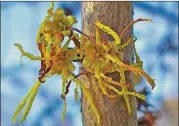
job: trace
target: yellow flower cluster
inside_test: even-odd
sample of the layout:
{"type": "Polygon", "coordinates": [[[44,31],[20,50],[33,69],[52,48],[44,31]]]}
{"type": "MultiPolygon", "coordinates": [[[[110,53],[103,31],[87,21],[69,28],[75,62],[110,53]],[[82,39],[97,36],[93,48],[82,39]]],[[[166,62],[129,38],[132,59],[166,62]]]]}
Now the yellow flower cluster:
{"type": "Polygon", "coordinates": [[[131,107],[129,100],[129,95],[135,96],[141,99],[145,100],[145,96],[136,92],[130,85],[126,82],[124,74],[125,71],[130,71],[134,72],[138,76],[144,76],[154,89],[155,84],[153,79],[149,75],[143,71],[142,66],[142,62],[139,57],[136,51],[134,42],[137,40],[135,37],[131,37],[127,42],[121,42],[125,32],[129,29],[130,26],[139,21],[152,21],[148,19],[139,19],[130,23],[123,31],[121,35],[119,35],[113,30],[109,27],[103,24],[98,21],[95,22],[96,29],[95,36],[88,36],[83,33],[79,30],[72,27],[73,24],[77,22],[75,18],[71,15],[67,16],[63,13],[65,12],[61,9],[56,9],[55,14],[53,11],[54,7],[54,3],[52,2],[51,6],[48,10],[47,15],[44,20],[41,24],[38,32],[37,37],[36,43],[41,54],[41,56],[35,56],[29,52],[25,52],[23,48],[20,44],[16,43],[15,42],[15,46],[19,49],[23,56],[30,58],[32,60],[41,60],[41,67],[39,71],[39,76],[37,81],[33,88],[32,88],[21,102],[17,108],[12,119],[13,123],[15,122],[18,115],[25,105],[27,104],[26,108],[22,117],[20,121],[22,123],[26,118],[28,114],[41,83],[45,82],[45,79],[55,74],[62,76],[62,99],[64,99],[64,110],[62,114],[62,121],[64,120],[66,109],[66,99],[65,97],[69,91],[69,88],[71,81],[75,82],[77,86],[75,89],[75,100],[78,96],[78,92],[77,87],[79,86],[84,94],[87,98],[97,118],[97,122],[100,123],[100,115],[96,107],[92,97],[89,91],[77,76],[84,75],[89,72],[94,75],[98,82],[102,93],[110,98],[118,98],[118,96],[124,96],[129,114],[132,112],[131,107]],[[136,58],[136,63],[129,65],[123,63],[123,54],[122,49],[129,45],[130,43],[134,45],[134,51],[136,58]],[[74,60],[80,62],[86,70],[86,73],[80,73],[76,76],[73,72],[75,68],[73,64],[74,60]],[[106,76],[106,73],[112,72],[116,72],[116,71],[120,73],[120,82],[115,81],[110,77],[106,76]],[[114,39],[114,41],[110,42],[102,38],[100,34],[99,30],[101,30],[112,36],[114,39]],[[76,47],[72,48],[68,48],[71,41],[73,41],[76,47]],[[117,94],[113,95],[109,94],[107,90],[112,90],[117,94]],[[119,86],[123,89],[120,92],[115,86],[119,86]],[[74,31],[81,33],[81,35],[74,33],[74,31]],[[64,37],[68,37],[67,41],[65,41],[64,37]],[[129,88],[134,90],[129,92],[129,88]]]}

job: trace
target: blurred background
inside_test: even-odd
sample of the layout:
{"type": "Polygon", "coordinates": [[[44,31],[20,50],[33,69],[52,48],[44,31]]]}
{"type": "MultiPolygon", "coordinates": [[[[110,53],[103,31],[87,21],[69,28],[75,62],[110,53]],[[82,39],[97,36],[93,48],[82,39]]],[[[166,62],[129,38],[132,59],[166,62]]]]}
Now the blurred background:
{"type": "MultiPolygon", "coordinates": [[[[154,106],[156,112],[160,112],[156,122],[156,126],[178,126],[178,2],[134,2],[134,20],[138,18],[149,18],[153,20],[153,23],[144,22],[140,22],[134,25],[134,34],[138,39],[136,43],[136,47],[139,54],[144,63],[144,70],[150,74],[154,79],[155,77],[156,86],[149,96],[147,97],[147,101],[154,106]]],[[[17,123],[13,125],[11,121],[12,116],[18,104],[35,82],[37,78],[40,66],[40,62],[36,61],[32,61],[24,57],[21,61],[19,50],[12,44],[19,42],[23,46],[25,50],[34,54],[40,55],[35,42],[38,27],[44,18],[49,7],[49,2],[1,2],[1,126],[16,126],[21,125],[17,123]]],[[[34,102],[31,110],[26,121],[20,126],[82,126],[82,121],[80,100],[76,101],[74,99],[74,91],[73,93],[74,86],[69,87],[71,90],[67,96],[67,112],[65,122],[61,124],[61,114],[63,110],[63,102],[61,98],[61,76],[55,76],[48,79],[45,84],[41,86],[38,94],[34,102]]],[[[64,9],[69,13],[77,17],[78,22],[74,27],[81,29],[81,9],[80,11],[81,2],[55,2],[55,8],[59,7],[64,9]]],[[[142,89],[147,84],[145,80],[141,80],[141,84],[137,85],[137,89],[142,89]]],[[[138,117],[141,115],[138,112],[138,117]]]]}

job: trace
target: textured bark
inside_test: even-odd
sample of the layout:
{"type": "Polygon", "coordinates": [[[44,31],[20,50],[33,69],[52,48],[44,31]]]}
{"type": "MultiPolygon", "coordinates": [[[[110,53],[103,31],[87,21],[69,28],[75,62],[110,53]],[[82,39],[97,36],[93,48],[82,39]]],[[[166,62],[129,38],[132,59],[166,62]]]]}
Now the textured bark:
{"type": "MultiPolygon", "coordinates": [[[[82,24],[83,32],[88,35],[93,36],[95,35],[95,20],[98,20],[104,24],[109,26],[118,33],[120,34],[124,27],[128,25],[132,19],[133,12],[132,3],[130,2],[82,2],[82,24]]],[[[102,95],[97,82],[93,75],[90,75],[90,77],[83,77],[82,80],[84,83],[89,89],[92,94],[92,96],[94,99],[96,105],[100,113],[101,119],[101,126],[136,126],[137,124],[135,101],[134,97],[130,97],[131,107],[132,105],[133,114],[129,116],[128,111],[123,96],[119,96],[121,97],[117,99],[110,99],[106,96],[102,95]]],[[[88,101],[87,101],[86,97],[82,95],[82,111],[83,125],[86,126],[98,126],[96,117],[92,111],[88,101]]],[[[133,56],[132,45],[131,45],[123,50],[124,54],[124,62],[128,64],[133,62],[133,56]]],[[[129,84],[133,85],[133,81],[132,80],[133,76],[130,72],[126,73],[125,72],[126,80],[129,84]]],[[[112,73],[108,76],[112,76],[114,80],[119,81],[120,79],[119,74],[117,73],[112,73]]],[[[132,30],[129,30],[126,34],[123,40],[124,43],[132,34],[132,30]]],[[[108,40],[112,39],[112,37],[107,35],[103,32],[101,32],[102,37],[108,40]]]]}

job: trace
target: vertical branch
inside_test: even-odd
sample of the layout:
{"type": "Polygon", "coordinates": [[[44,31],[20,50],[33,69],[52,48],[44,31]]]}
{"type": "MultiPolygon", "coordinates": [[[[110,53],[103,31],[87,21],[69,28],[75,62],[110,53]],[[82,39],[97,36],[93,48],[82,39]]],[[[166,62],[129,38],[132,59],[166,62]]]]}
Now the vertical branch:
{"type": "MultiPolygon", "coordinates": [[[[95,36],[95,21],[98,20],[102,23],[109,26],[113,29],[118,33],[121,33],[124,28],[130,23],[132,19],[133,13],[132,3],[130,2],[82,2],[82,21],[83,33],[84,33],[90,36],[95,36]]],[[[86,87],[88,87],[94,99],[96,105],[100,113],[101,119],[101,126],[137,126],[137,122],[136,109],[134,97],[129,96],[133,114],[129,116],[126,104],[124,100],[124,97],[122,96],[118,99],[110,99],[102,94],[100,88],[99,90],[99,85],[92,75],[88,75],[88,79],[87,77],[83,77],[82,80],[84,83],[86,87]]],[[[88,102],[86,98],[85,98],[82,93],[82,107],[83,125],[86,126],[98,126],[96,118],[93,112],[91,112],[91,107],[88,102]]],[[[123,51],[124,55],[124,61],[127,65],[128,64],[133,62],[133,56],[132,45],[127,46],[123,51]]],[[[131,73],[127,72],[125,74],[126,81],[133,86],[133,77],[131,73]]],[[[120,74],[116,72],[108,75],[112,77],[115,81],[120,81],[120,74]]],[[[123,38],[122,42],[128,41],[126,40],[131,37],[132,33],[132,29],[131,31],[127,32],[123,38]]],[[[112,37],[104,33],[101,33],[102,37],[103,38],[107,40],[112,40],[112,37]]]]}

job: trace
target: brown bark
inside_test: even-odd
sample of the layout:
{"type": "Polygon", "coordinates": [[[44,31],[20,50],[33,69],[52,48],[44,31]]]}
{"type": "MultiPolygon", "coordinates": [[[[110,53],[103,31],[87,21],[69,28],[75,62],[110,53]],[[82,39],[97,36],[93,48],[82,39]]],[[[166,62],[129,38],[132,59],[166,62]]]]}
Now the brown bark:
{"type": "MultiPolygon", "coordinates": [[[[122,33],[121,32],[124,28],[124,27],[128,25],[132,19],[133,12],[132,3],[130,2],[82,2],[82,24],[83,32],[88,35],[93,36],[95,35],[95,20],[98,20],[104,24],[109,26],[118,33],[122,33]]],[[[136,126],[137,124],[136,110],[134,97],[130,97],[131,107],[132,105],[133,114],[129,116],[128,111],[123,96],[121,96],[117,99],[110,99],[106,96],[102,95],[97,82],[93,75],[90,75],[90,77],[83,77],[82,80],[87,88],[89,88],[90,91],[101,116],[101,126],[136,126]]],[[[84,97],[82,93],[82,109],[83,125],[86,126],[97,126],[97,120],[94,114],[91,110],[91,108],[85,96],[84,97]]],[[[133,56],[132,45],[131,45],[123,50],[124,54],[124,62],[127,63],[132,63],[133,59],[133,56]]],[[[129,84],[133,85],[132,77],[133,79],[133,77],[131,73],[125,73],[126,79],[129,84]]],[[[115,80],[119,82],[120,78],[118,73],[113,73],[108,76],[112,76],[115,80]]],[[[125,35],[123,42],[125,42],[132,34],[132,30],[129,30],[125,35]]],[[[112,37],[107,35],[103,32],[101,32],[102,37],[108,40],[112,39],[112,37]]]]}

